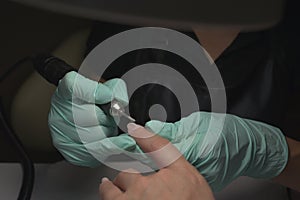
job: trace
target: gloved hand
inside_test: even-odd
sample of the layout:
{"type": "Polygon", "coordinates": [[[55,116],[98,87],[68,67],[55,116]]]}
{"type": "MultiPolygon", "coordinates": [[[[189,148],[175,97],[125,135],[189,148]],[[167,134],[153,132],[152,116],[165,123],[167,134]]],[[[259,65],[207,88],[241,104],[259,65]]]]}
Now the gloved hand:
{"type": "Polygon", "coordinates": [[[175,123],[165,123],[157,121],[151,121],[146,124],[146,128],[150,129],[161,136],[166,138],[171,141],[191,164],[195,166],[198,170],[206,179],[214,191],[219,191],[236,178],[240,176],[247,176],[268,179],[279,175],[286,165],[288,158],[288,147],[284,136],[278,128],[259,122],[240,118],[236,116],[228,114],[228,115],[203,112],[197,112],[175,123]],[[222,128],[222,120],[225,116],[224,125],[222,128]]]}
{"type": "Polygon", "coordinates": [[[112,79],[102,84],[84,77],[75,72],[68,72],[60,82],[52,98],[48,121],[54,145],[68,161],[76,165],[93,167],[101,164],[93,155],[104,160],[107,155],[118,154],[124,150],[133,151],[136,147],[135,141],[127,135],[116,136],[118,132],[117,125],[113,117],[104,113],[96,104],[104,104],[110,102],[113,98],[124,104],[128,103],[127,89],[125,83],[120,79],[112,79]]]}

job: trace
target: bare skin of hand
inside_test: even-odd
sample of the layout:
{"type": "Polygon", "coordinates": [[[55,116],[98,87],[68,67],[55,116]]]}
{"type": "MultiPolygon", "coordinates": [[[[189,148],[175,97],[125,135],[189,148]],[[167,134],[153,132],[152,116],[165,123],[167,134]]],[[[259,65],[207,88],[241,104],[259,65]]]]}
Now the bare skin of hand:
{"type": "Polygon", "coordinates": [[[146,152],[153,152],[160,150],[168,144],[169,144],[165,151],[158,151],[160,152],[151,154],[152,159],[156,162],[158,166],[164,166],[166,162],[170,161],[170,157],[177,158],[172,163],[153,174],[146,176],[142,175],[136,171],[132,170],[128,170],[128,172],[120,172],[115,179],[111,181],[104,177],[99,187],[100,195],[102,200],[151,200],[155,199],[174,200],[213,200],[214,198],[211,190],[208,184],[204,178],[192,165],[188,163],[178,150],[165,139],[148,131],[140,126],[136,126],[133,124],[128,125],[128,132],[137,142],[140,147],[146,152]],[[142,138],[138,136],[144,136],[142,138]]]}

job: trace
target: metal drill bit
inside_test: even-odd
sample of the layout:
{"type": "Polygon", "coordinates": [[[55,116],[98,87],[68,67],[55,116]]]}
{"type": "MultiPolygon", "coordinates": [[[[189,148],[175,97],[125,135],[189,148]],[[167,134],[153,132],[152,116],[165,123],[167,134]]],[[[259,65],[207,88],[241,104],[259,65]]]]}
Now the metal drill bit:
{"type": "Polygon", "coordinates": [[[120,110],[117,112],[121,113],[119,114],[125,117],[129,120],[133,122],[135,122],[135,119],[130,116],[124,112],[120,110]]]}
{"type": "Polygon", "coordinates": [[[111,103],[111,114],[114,116],[122,116],[133,122],[135,122],[135,119],[134,119],[126,113],[125,114],[125,110],[121,103],[115,100],[114,99],[111,103]]]}

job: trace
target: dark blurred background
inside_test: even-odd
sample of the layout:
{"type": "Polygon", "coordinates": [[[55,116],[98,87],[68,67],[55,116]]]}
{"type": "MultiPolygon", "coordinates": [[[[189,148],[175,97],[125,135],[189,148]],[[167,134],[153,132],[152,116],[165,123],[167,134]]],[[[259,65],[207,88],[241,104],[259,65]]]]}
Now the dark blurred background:
{"type": "MultiPolygon", "coordinates": [[[[75,33],[81,30],[89,29],[92,23],[91,21],[47,11],[36,9],[19,4],[7,1],[0,1],[0,20],[1,24],[0,41],[0,51],[1,55],[0,64],[0,74],[1,74],[20,59],[33,53],[46,52],[52,52],[65,40],[75,33]]],[[[45,105],[48,107],[50,96],[46,98],[38,93],[34,96],[23,91],[24,103],[21,108],[12,110],[12,105],[15,101],[16,95],[19,89],[24,83],[25,80],[33,75],[33,69],[31,63],[27,63],[22,65],[15,71],[4,81],[0,83],[0,94],[6,117],[10,124],[12,118],[16,120],[12,122],[16,131],[24,143],[27,150],[30,154],[31,158],[36,162],[50,162],[61,158],[52,145],[46,123],[47,113],[47,109],[43,109],[43,105],[36,105],[40,98],[48,99],[45,105]],[[31,122],[38,118],[43,117],[42,128],[38,126],[40,122],[37,119],[35,124],[30,125],[25,119],[32,119],[31,122]],[[30,129],[30,126],[37,126],[36,129],[30,129]],[[30,105],[31,101],[35,105],[30,105]],[[38,131],[43,129],[43,133],[38,131]],[[23,125],[20,121],[24,120],[23,125]],[[42,110],[39,114],[39,109],[42,110]]],[[[286,122],[286,132],[290,133],[296,137],[299,137],[299,118],[300,108],[299,104],[300,100],[300,94],[296,94],[287,107],[289,113],[286,122]]],[[[0,130],[0,162],[11,161],[18,161],[10,144],[5,141],[3,135],[3,131],[0,130]]],[[[31,85],[32,90],[31,93],[42,91],[44,86],[48,90],[49,86],[43,85],[39,88],[35,85],[31,85]]],[[[39,80],[30,84],[47,84],[39,80]]],[[[298,15],[293,11],[293,17],[295,23],[298,15]]],[[[22,96],[18,95],[18,102],[22,101],[22,96]]],[[[76,47],[72,47],[72,42],[69,42],[70,49],[76,47]]],[[[64,57],[65,61],[70,61],[64,57]]]]}
{"type": "MultiPolygon", "coordinates": [[[[51,52],[66,38],[73,33],[79,30],[84,29],[90,26],[90,22],[82,19],[77,18],[41,10],[6,1],[0,1],[0,22],[1,26],[0,31],[0,74],[1,74],[21,58],[39,52],[51,52]]],[[[14,71],[5,81],[0,83],[0,90],[1,98],[8,121],[10,121],[10,113],[12,100],[14,97],[18,89],[24,81],[33,71],[32,65],[29,62],[18,67],[18,70],[14,71]]],[[[4,139],[2,129],[0,135],[0,161],[17,161],[14,151],[10,144],[4,139]]],[[[31,154],[35,161],[49,161],[59,159],[58,154],[53,152],[45,156],[39,156],[36,152],[31,154]],[[51,157],[53,153],[53,159],[51,157]]],[[[31,117],[29,112],[27,117],[31,117]]]]}

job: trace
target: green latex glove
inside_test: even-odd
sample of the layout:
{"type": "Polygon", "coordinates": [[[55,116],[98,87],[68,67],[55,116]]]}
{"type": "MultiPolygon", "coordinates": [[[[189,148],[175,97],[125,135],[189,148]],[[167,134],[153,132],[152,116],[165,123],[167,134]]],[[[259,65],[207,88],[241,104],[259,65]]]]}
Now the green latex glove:
{"type": "Polygon", "coordinates": [[[165,123],[157,121],[151,121],[146,124],[147,128],[171,141],[191,164],[195,166],[198,170],[207,180],[214,191],[219,191],[239,176],[247,176],[268,179],[279,175],[286,165],[288,158],[288,147],[284,136],[278,128],[259,122],[251,120],[243,119],[233,115],[215,114],[203,112],[197,112],[175,123],[165,123]],[[222,120],[225,116],[224,125],[222,128],[222,120]]]}
{"type": "Polygon", "coordinates": [[[124,134],[117,137],[117,124],[112,116],[105,114],[96,104],[104,104],[110,102],[113,98],[124,104],[128,103],[127,89],[125,83],[120,79],[113,79],[108,81],[103,84],[93,81],[82,76],[75,72],[68,72],[60,82],[52,98],[48,121],[54,145],[68,161],[76,165],[95,167],[101,163],[94,156],[104,161],[107,156],[122,153],[124,150],[129,151],[134,151],[136,144],[132,138],[124,134]]]}

